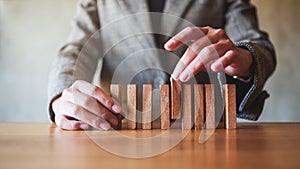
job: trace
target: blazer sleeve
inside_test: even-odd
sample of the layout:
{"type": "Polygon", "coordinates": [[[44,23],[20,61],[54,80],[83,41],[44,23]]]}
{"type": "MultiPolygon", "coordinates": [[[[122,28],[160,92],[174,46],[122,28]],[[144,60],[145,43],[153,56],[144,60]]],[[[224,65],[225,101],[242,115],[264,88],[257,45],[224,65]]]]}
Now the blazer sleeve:
{"type": "MultiPolygon", "coordinates": [[[[55,99],[59,98],[63,90],[71,86],[75,80],[85,80],[91,82],[92,80],[98,64],[98,56],[86,53],[82,50],[88,41],[90,41],[94,33],[100,28],[97,7],[97,0],[79,0],[76,14],[73,20],[72,25],[72,30],[68,42],[60,49],[58,54],[55,58],[49,75],[48,96],[48,108],[51,120],[55,123],[55,115],[52,109],[52,104],[55,99]]],[[[90,48],[97,48],[100,46],[93,45],[89,45],[89,50],[94,50],[90,48]]]]}
{"type": "Polygon", "coordinates": [[[237,89],[238,113],[237,115],[238,117],[250,120],[257,120],[261,113],[264,105],[265,99],[269,96],[267,92],[262,90],[267,80],[271,75],[274,71],[276,66],[276,60],[275,51],[273,46],[269,39],[268,34],[267,34],[259,29],[257,16],[256,13],[256,8],[251,4],[249,0],[227,0],[227,7],[225,17],[226,22],[224,28],[230,38],[234,41],[237,46],[248,50],[252,54],[253,58],[253,78],[251,82],[247,83],[242,82],[229,77],[229,81],[234,81],[237,85],[237,89]]]}

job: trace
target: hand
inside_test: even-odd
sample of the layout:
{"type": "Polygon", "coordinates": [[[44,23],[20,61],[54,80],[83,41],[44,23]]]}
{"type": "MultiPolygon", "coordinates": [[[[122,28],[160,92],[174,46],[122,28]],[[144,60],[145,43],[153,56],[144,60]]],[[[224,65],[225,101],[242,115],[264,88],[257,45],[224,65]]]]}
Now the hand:
{"type": "Polygon", "coordinates": [[[71,87],[66,89],[62,92],[62,96],[53,102],[53,110],[55,114],[55,121],[58,127],[68,130],[74,130],[87,129],[91,126],[100,129],[106,130],[110,129],[111,125],[116,126],[118,123],[118,121],[114,114],[117,114],[121,112],[121,108],[119,104],[115,103],[113,99],[108,95],[100,88],[89,83],[84,81],[76,81],[71,87]]]}
{"type": "Polygon", "coordinates": [[[187,49],[176,66],[173,72],[172,76],[175,80],[179,80],[183,82],[187,82],[189,80],[200,71],[204,70],[216,72],[224,71],[227,75],[234,76],[245,77],[250,75],[251,71],[252,57],[250,52],[244,49],[239,48],[235,46],[233,42],[229,39],[224,30],[220,29],[214,29],[210,27],[189,27],[184,29],[168,41],[165,45],[165,49],[171,51],[175,50],[188,42],[192,42],[187,49]]]}

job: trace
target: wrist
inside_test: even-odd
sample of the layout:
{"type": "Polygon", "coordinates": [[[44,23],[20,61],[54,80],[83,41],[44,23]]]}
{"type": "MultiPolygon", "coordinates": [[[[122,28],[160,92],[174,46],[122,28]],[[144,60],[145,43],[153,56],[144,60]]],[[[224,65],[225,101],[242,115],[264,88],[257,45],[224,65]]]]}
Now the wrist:
{"type": "Polygon", "coordinates": [[[246,56],[245,59],[246,63],[247,61],[248,69],[244,72],[236,76],[233,76],[233,78],[243,82],[246,83],[251,82],[254,77],[255,71],[255,64],[256,66],[255,59],[256,55],[255,51],[251,45],[247,42],[235,42],[236,48],[237,46],[240,52],[241,52],[241,56],[246,56]]]}
{"type": "Polygon", "coordinates": [[[238,48],[240,55],[243,58],[244,62],[244,69],[245,67],[244,71],[242,71],[236,76],[242,77],[240,78],[248,79],[253,73],[253,58],[251,53],[247,50],[242,48],[238,48]]]}

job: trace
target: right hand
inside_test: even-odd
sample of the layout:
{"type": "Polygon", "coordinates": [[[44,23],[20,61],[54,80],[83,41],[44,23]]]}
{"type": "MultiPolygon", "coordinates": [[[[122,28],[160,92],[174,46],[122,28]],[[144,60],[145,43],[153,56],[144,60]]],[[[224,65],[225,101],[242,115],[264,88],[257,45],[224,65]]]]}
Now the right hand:
{"type": "Polygon", "coordinates": [[[87,129],[91,126],[100,129],[106,130],[110,129],[111,125],[116,126],[119,122],[114,114],[119,114],[121,111],[121,106],[117,103],[113,102],[115,101],[99,87],[93,85],[85,81],[77,80],[71,87],[66,89],[62,92],[62,96],[55,100],[52,105],[55,116],[55,121],[57,126],[63,129],[70,130],[74,130],[87,129]]]}

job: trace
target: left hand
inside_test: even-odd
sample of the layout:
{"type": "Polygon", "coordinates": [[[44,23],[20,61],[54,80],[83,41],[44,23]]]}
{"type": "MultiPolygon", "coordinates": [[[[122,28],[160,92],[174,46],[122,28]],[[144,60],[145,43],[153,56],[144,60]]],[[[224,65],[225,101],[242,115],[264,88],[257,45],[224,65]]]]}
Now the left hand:
{"type": "Polygon", "coordinates": [[[231,76],[235,76],[244,77],[249,76],[251,72],[251,65],[253,61],[251,53],[247,50],[240,48],[236,47],[226,34],[224,30],[220,29],[214,29],[210,27],[187,27],[180,32],[168,41],[166,43],[164,46],[166,50],[171,51],[175,50],[188,42],[192,42],[188,47],[184,54],[176,66],[173,72],[172,76],[175,80],[179,80],[183,82],[187,82],[189,80],[200,71],[204,70],[216,72],[223,71],[227,74],[231,76]]]}

